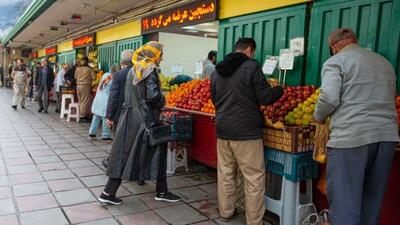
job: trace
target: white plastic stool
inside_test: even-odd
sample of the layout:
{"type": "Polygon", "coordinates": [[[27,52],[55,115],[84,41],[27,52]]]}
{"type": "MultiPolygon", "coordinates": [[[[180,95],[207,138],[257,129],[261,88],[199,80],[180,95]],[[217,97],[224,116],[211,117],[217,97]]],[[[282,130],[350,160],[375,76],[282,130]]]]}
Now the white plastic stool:
{"type": "Polygon", "coordinates": [[[60,118],[64,118],[64,116],[69,114],[69,107],[67,107],[67,100],[71,101],[70,102],[71,105],[71,103],[75,103],[74,100],[74,95],[72,94],[62,94],[61,110],[60,117],[60,118]]]}
{"type": "Polygon", "coordinates": [[[71,118],[72,118],[76,119],[76,122],[79,122],[80,115],[79,112],[79,104],[77,103],[70,103],[69,106],[67,120],[69,123],[71,118]]]}
{"type": "Polygon", "coordinates": [[[310,214],[316,212],[316,208],[312,202],[312,179],[306,180],[306,193],[300,193],[300,182],[294,182],[289,180],[285,177],[282,177],[282,184],[280,196],[279,200],[274,199],[266,195],[265,198],[265,208],[269,211],[279,216],[280,221],[280,225],[298,225],[310,214]]]}
{"type": "Polygon", "coordinates": [[[184,167],[186,172],[190,171],[189,170],[188,167],[187,146],[184,144],[180,145],[175,142],[170,142],[168,143],[167,164],[167,175],[171,175],[175,174],[176,169],[180,167],[184,167]]]}

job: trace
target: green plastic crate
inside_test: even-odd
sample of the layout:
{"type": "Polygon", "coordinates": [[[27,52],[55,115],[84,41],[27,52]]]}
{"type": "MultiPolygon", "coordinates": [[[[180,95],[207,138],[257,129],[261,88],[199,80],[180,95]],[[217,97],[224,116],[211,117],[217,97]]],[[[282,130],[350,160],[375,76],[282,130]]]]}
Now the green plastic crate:
{"type": "Polygon", "coordinates": [[[313,153],[311,152],[292,154],[277,150],[273,149],[265,148],[264,153],[266,166],[266,170],[273,173],[283,176],[290,180],[296,182],[316,178],[318,171],[318,166],[316,162],[312,159],[313,153]]]}

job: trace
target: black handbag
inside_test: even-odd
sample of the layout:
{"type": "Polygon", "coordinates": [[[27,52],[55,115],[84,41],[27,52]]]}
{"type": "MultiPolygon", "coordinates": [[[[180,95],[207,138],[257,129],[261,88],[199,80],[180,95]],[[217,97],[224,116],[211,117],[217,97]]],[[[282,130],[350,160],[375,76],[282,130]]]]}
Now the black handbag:
{"type": "MultiPolygon", "coordinates": [[[[157,124],[152,127],[148,128],[145,122],[144,121],[145,127],[145,132],[147,136],[148,134],[148,142],[149,146],[153,147],[162,144],[175,140],[172,134],[172,126],[167,124],[157,124]]],[[[139,110],[142,116],[143,120],[143,122],[145,118],[141,109],[140,108],[141,105],[146,105],[146,104],[141,98],[140,100],[138,95],[140,93],[135,93],[136,97],[137,103],[139,107],[139,110]]],[[[147,91],[145,86],[145,95],[147,95],[147,91]]]]}
{"type": "Polygon", "coordinates": [[[157,125],[149,129],[146,128],[146,134],[148,135],[149,145],[151,146],[155,146],[166,143],[170,141],[174,140],[174,136],[173,138],[172,133],[171,125],[159,124],[161,125],[157,125]]]}

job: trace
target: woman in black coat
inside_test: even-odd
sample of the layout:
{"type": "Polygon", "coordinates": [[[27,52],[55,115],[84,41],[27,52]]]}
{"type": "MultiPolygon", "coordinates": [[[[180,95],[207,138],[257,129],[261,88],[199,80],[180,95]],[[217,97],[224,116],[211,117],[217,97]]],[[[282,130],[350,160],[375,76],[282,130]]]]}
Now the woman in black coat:
{"type": "Polygon", "coordinates": [[[156,180],[156,192],[155,201],[179,202],[181,198],[168,191],[166,173],[166,166],[167,150],[166,143],[153,147],[148,144],[148,136],[145,130],[158,124],[160,115],[161,108],[165,106],[165,98],[161,92],[159,76],[159,65],[162,59],[162,55],[163,45],[158,42],[150,42],[135,51],[132,60],[134,66],[128,74],[125,86],[125,100],[117,128],[116,133],[109,158],[109,163],[107,169],[107,174],[110,178],[103,192],[98,200],[104,203],[117,204],[121,204],[123,201],[115,196],[122,180],[130,180],[134,181],[143,180],[156,180]]]}

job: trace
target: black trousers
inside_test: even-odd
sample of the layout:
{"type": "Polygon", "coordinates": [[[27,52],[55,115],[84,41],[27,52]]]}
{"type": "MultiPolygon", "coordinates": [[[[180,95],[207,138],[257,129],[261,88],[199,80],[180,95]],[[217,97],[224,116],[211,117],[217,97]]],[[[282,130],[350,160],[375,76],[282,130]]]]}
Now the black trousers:
{"type": "MultiPolygon", "coordinates": [[[[168,192],[168,188],[166,172],[167,160],[167,150],[165,147],[160,153],[160,162],[156,183],[156,192],[159,193],[166,193],[168,192]]],[[[122,180],[118,178],[112,178],[110,177],[105,187],[104,192],[112,196],[115,196],[121,184],[122,180]]]]}

